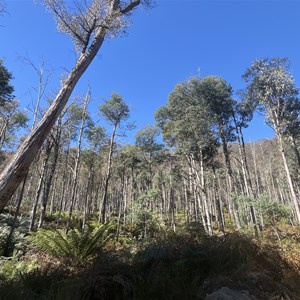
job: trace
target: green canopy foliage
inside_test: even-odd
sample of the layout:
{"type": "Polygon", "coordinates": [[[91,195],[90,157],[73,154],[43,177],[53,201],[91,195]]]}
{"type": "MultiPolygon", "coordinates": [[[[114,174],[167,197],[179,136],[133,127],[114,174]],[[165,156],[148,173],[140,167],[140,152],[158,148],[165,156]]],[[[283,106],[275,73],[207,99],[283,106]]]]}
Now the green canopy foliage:
{"type": "Polygon", "coordinates": [[[260,111],[264,112],[269,123],[276,131],[280,130],[281,133],[285,132],[288,128],[293,128],[298,127],[299,123],[300,105],[297,96],[299,92],[295,85],[293,77],[290,72],[290,61],[286,58],[274,58],[270,59],[263,59],[255,60],[247,70],[243,76],[244,80],[248,83],[247,90],[247,97],[260,111]]]}
{"type": "Polygon", "coordinates": [[[101,113],[105,119],[109,121],[112,125],[119,125],[122,120],[126,120],[128,119],[130,115],[129,108],[125,102],[123,101],[122,97],[115,93],[113,93],[110,99],[104,103],[99,107],[101,113]]]}
{"type": "Polygon", "coordinates": [[[208,157],[213,156],[217,148],[219,138],[217,128],[218,122],[222,122],[227,125],[223,119],[230,119],[232,101],[230,97],[231,93],[231,87],[226,85],[225,80],[215,77],[209,77],[202,79],[194,78],[185,83],[178,84],[169,96],[167,107],[162,107],[156,112],[155,117],[158,125],[162,130],[163,138],[167,141],[170,146],[176,146],[176,150],[180,153],[198,155],[200,151],[208,157]]]}
{"type": "Polygon", "coordinates": [[[15,97],[11,94],[14,92],[14,88],[11,84],[10,82],[13,78],[12,75],[6,68],[3,64],[3,62],[0,58],[0,106],[3,106],[5,103],[6,102],[13,99],[15,97]]]}

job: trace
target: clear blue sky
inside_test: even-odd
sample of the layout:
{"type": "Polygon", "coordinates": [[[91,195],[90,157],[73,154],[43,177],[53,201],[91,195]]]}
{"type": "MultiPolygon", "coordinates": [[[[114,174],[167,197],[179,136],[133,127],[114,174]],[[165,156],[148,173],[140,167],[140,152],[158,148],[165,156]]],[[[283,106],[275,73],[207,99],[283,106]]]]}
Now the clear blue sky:
{"type": "MultiPolygon", "coordinates": [[[[194,75],[218,75],[227,80],[235,90],[245,87],[241,76],[254,59],[265,57],[288,57],[292,65],[292,70],[297,86],[300,86],[300,43],[299,39],[300,21],[300,1],[277,0],[238,0],[234,1],[220,0],[177,0],[157,0],[157,5],[153,10],[138,9],[132,17],[132,24],[127,31],[127,35],[106,41],[100,52],[80,82],[73,95],[86,93],[88,82],[91,86],[93,99],[89,110],[95,115],[97,111],[97,107],[104,99],[108,99],[113,91],[118,92],[131,107],[132,120],[136,120],[137,130],[154,122],[153,114],[161,106],[166,104],[168,96],[176,84],[194,75]]],[[[59,87],[59,77],[66,70],[70,70],[75,60],[75,52],[69,37],[57,31],[53,17],[40,4],[36,5],[33,0],[6,0],[8,13],[0,18],[0,34],[1,40],[0,55],[4,60],[4,64],[14,75],[15,94],[20,101],[23,108],[29,105],[32,101],[29,90],[37,86],[38,78],[31,68],[19,60],[20,56],[27,56],[38,65],[40,60],[44,59],[48,68],[53,71],[46,96],[53,96],[59,87]]],[[[245,133],[246,139],[252,141],[273,135],[272,131],[264,124],[262,118],[256,117],[245,133]]],[[[134,132],[129,135],[129,142],[133,141],[134,132]]]]}

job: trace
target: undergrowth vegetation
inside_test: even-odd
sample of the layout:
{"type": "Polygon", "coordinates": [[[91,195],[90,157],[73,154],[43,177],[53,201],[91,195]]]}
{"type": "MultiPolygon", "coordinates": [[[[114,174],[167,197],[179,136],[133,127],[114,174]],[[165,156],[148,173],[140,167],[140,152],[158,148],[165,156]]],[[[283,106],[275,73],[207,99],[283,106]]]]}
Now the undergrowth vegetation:
{"type": "MultiPolygon", "coordinates": [[[[135,236],[135,229],[123,227],[117,241],[116,236],[116,224],[113,220],[103,226],[94,221],[88,224],[84,229],[74,228],[66,232],[61,229],[54,230],[51,222],[46,226],[50,229],[40,229],[35,232],[29,233],[22,230],[23,223],[19,222],[16,227],[16,232],[23,232],[21,242],[23,246],[22,250],[12,251],[10,256],[1,256],[0,283],[0,299],[150,299],[205,299],[206,295],[225,286],[234,290],[246,290],[256,299],[299,299],[300,291],[300,259],[299,228],[283,225],[278,229],[282,239],[277,239],[272,228],[266,228],[263,238],[255,239],[249,235],[233,232],[220,235],[208,236],[200,223],[181,224],[175,232],[169,226],[161,226],[160,231],[143,238],[135,236]]],[[[1,216],[2,223],[9,217],[1,216]]],[[[20,248],[16,242],[15,247],[20,248]]]]}
{"type": "Polygon", "coordinates": [[[66,233],[64,230],[60,229],[54,230],[40,229],[27,238],[31,243],[37,249],[61,259],[67,260],[70,265],[78,265],[83,264],[101,251],[103,246],[111,236],[110,231],[111,226],[106,226],[102,225],[96,228],[88,227],[81,230],[77,229],[72,229],[66,233]]]}

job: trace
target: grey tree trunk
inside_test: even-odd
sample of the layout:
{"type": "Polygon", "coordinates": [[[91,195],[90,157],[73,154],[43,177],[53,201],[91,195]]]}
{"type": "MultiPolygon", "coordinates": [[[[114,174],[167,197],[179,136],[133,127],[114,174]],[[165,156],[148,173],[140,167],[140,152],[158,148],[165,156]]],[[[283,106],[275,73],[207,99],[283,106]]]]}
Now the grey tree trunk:
{"type": "MultiPolygon", "coordinates": [[[[243,135],[241,127],[238,126],[238,125],[235,117],[233,113],[233,118],[237,135],[238,141],[239,151],[242,170],[244,182],[246,193],[246,195],[252,199],[254,198],[254,194],[252,184],[250,177],[246,154],[245,152],[245,148],[243,135]]],[[[256,237],[259,237],[257,226],[256,215],[255,210],[252,204],[250,204],[250,212],[251,220],[253,224],[256,237]]]]}
{"type": "MultiPolygon", "coordinates": [[[[47,142],[45,156],[43,164],[39,181],[37,190],[36,191],[35,198],[31,214],[31,218],[30,225],[29,229],[32,230],[34,227],[36,212],[39,200],[44,182],[45,178],[45,174],[47,173],[48,163],[52,146],[48,139],[48,141],[47,142]]],[[[27,172],[25,175],[26,178],[27,174],[27,172]]]]}
{"type": "Polygon", "coordinates": [[[232,212],[234,217],[237,229],[240,230],[241,228],[238,212],[236,207],[232,200],[232,193],[235,192],[234,180],[233,175],[230,158],[229,154],[228,147],[224,131],[223,123],[219,122],[219,131],[222,143],[223,152],[227,174],[228,180],[228,198],[229,212],[232,212]]]}
{"type": "Polygon", "coordinates": [[[88,208],[88,202],[90,194],[90,189],[92,174],[93,170],[93,166],[90,166],[90,170],[88,176],[87,182],[85,195],[84,198],[84,202],[83,219],[82,228],[85,228],[87,216],[88,208]]]}
{"type": "Polygon", "coordinates": [[[50,190],[50,189],[54,176],[58,159],[59,153],[60,130],[58,130],[57,135],[56,141],[54,143],[54,156],[50,166],[49,174],[46,173],[45,183],[41,206],[41,213],[39,221],[38,228],[41,228],[43,224],[45,216],[46,216],[46,209],[48,201],[50,190]]]}
{"type": "Polygon", "coordinates": [[[215,166],[214,163],[212,167],[213,169],[213,191],[216,203],[217,217],[220,229],[225,236],[225,225],[223,213],[221,200],[220,198],[219,191],[220,189],[217,182],[215,166]]]}
{"type": "Polygon", "coordinates": [[[169,193],[169,197],[170,209],[169,207],[170,217],[171,221],[170,224],[174,232],[176,232],[175,214],[175,206],[174,191],[172,177],[172,163],[170,166],[169,183],[170,189],[169,193]]]}
{"type": "Polygon", "coordinates": [[[123,224],[124,232],[126,227],[127,221],[127,201],[128,185],[128,178],[126,174],[125,179],[125,187],[123,197],[123,204],[124,202],[123,209],[123,224]]]}
{"type": "Polygon", "coordinates": [[[243,140],[243,134],[241,128],[239,127],[235,117],[235,115],[233,112],[233,118],[235,126],[236,133],[238,142],[240,159],[242,170],[243,177],[245,189],[246,191],[246,195],[249,196],[253,197],[253,191],[250,179],[249,170],[247,165],[247,161],[245,153],[244,145],[242,144],[243,140]]]}
{"type": "Polygon", "coordinates": [[[106,175],[104,183],[103,197],[102,198],[101,212],[99,216],[99,221],[100,221],[104,224],[106,220],[106,210],[107,196],[109,181],[111,176],[112,158],[114,143],[115,136],[118,124],[115,124],[113,130],[110,142],[110,145],[108,157],[108,162],[106,175]]]}
{"type": "Polygon", "coordinates": [[[118,211],[117,226],[117,232],[116,237],[117,243],[119,240],[121,225],[121,218],[122,206],[122,202],[124,205],[124,201],[125,183],[125,170],[123,174],[122,173],[121,184],[121,191],[117,197],[119,198],[119,201],[117,201],[117,207],[116,207],[118,211]]]}
{"type": "Polygon", "coordinates": [[[293,184],[286,156],[284,148],[283,139],[281,134],[279,130],[277,128],[276,132],[280,149],[281,154],[284,165],[285,171],[286,171],[286,175],[290,191],[293,204],[295,209],[295,213],[298,225],[299,223],[300,225],[300,212],[299,205],[295,190],[293,184]]]}
{"type": "Polygon", "coordinates": [[[28,172],[30,165],[59,116],[66,104],[71,94],[77,83],[88,67],[98,52],[103,43],[106,32],[106,29],[101,29],[87,52],[81,54],[74,67],[63,84],[56,98],[37,126],[33,130],[25,140],[10,163],[5,169],[0,176],[0,212],[1,212],[18,187],[20,183],[28,172]]]}
{"type": "MultiPolygon", "coordinates": [[[[120,1],[114,0],[116,1],[112,1],[106,15],[102,21],[103,26],[97,28],[95,35],[89,46],[87,43],[75,64],[75,65],[67,77],[62,86],[55,99],[39,123],[29,135],[20,147],[15,156],[5,169],[0,176],[0,212],[2,212],[4,208],[17,189],[19,185],[26,175],[31,164],[36,155],[66,104],[77,83],[97,54],[103,43],[108,30],[111,24],[113,25],[114,21],[128,14],[140,4],[140,0],[129,1],[121,10],[120,5],[120,1]]],[[[76,33],[77,37],[80,33],[76,33]]]]}
{"type": "Polygon", "coordinates": [[[73,172],[73,176],[72,187],[70,203],[69,212],[66,228],[67,233],[68,232],[70,225],[73,210],[76,193],[78,177],[79,173],[80,163],[81,153],[81,149],[85,124],[87,109],[89,103],[91,98],[90,91],[90,89],[89,89],[84,101],[84,103],[82,111],[82,118],[78,139],[78,143],[76,156],[75,160],[75,164],[73,172]]]}
{"type": "Polygon", "coordinates": [[[259,173],[257,165],[257,160],[255,146],[254,144],[250,143],[250,145],[253,161],[255,177],[256,190],[255,192],[256,196],[260,196],[261,194],[260,182],[259,173]]]}
{"type": "MultiPolygon", "coordinates": [[[[292,135],[290,135],[290,139],[293,151],[294,151],[295,155],[297,160],[298,168],[300,168],[300,155],[296,142],[295,137],[292,135]]],[[[299,174],[299,169],[297,171],[299,174]]]]}

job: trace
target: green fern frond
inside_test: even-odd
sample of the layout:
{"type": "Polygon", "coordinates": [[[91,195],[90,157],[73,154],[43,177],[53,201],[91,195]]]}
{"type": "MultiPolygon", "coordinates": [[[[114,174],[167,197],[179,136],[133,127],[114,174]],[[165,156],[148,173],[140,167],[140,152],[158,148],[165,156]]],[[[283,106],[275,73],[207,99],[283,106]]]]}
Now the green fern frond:
{"type": "Polygon", "coordinates": [[[105,244],[112,236],[113,235],[109,234],[107,230],[103,230],[104,224],[103,226],[99,228],[95,228],[90,234],[90,238],[89,243],[86,244],[85,253],[86,256],[88,256],[94,252],[98,249],[101,249],[105,244]]]}
{"type": "Polygon", "coordinates": [[[40,230],[33,234],[27,238],[35,247],[44,252],[46,252],[52,255],[56,256],[60,256],[64,251],[64,241],[62,236],[57,232],[52,231],[43,229],[40,229],[40,230]]]}
{"type": "Polygon", "coordinates": [[[53,237],[57,238],[56,242],[60,245],[61,249],[60,250],[62,255],[68,255],[72,249],[70,243],[69,244],[67,234],[61,229],[57,229],[59,230],[53,231],[57,234],[53,237]]]}
{"type": "Polygon", "coordinates": [[[77,229],[70,230],[67,234],[61,230],[52,231],[54,230],[41,229],[31,235],[28,239],[36,248],[51,255],[62,258],[69,258],[73,259],[74,263],[81,263],[88,260],[97,254],[112,235],[109,232],[109,227],[104,225],[94,229],[87,227],[81,231],[77,229]]]}
{"type": "Polygon", "coordinates": [[[79,257],[80,255],[81,250],[79,246],[79,242],[81,237],[81,233],[77,229],[73,229],[73,230],[68,231],[68,233],[66,237],[66,239],[69,245],[70,249],[70,254],[75,257],[79,257]]]}
{"type": "Polygon", "coordinates": [[[92,230],[88,227],[84,229],[81,234],[81,237],[78,242],[78,248],[82,250],[81,251],[80,255],[81,255],[83,259],[89,256],[89,253],[93,253],[88,251],[89,244],[93,241],[92,240],[93,236],[92,238],[91,232],[92,230]]]}

